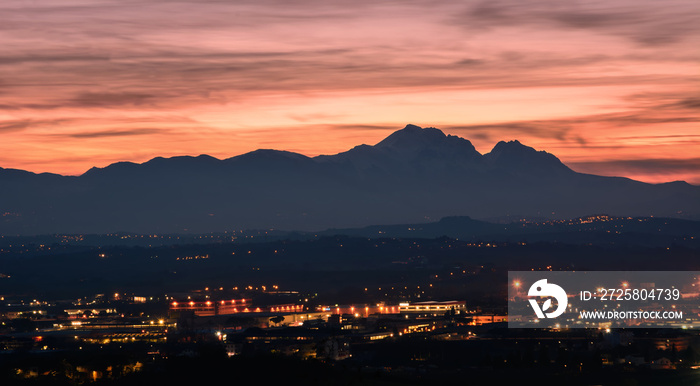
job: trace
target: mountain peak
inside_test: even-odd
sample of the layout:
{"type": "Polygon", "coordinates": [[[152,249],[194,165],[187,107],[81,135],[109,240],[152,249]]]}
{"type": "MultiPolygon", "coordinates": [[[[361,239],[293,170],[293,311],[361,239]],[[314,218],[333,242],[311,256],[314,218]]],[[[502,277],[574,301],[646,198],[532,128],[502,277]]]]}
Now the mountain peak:
{"type": "Polygon", "coordinates": [[[412,147],[417,145],[424,146],[427,144],[431,144],[438,143],[446,138],[446,136],[441,130],[434,128],[422,128],[416,125],[408,124],[405,128],[396,131],[377,144],[376,147],[403,147],[407,146],[412,147]]]}
{"type": "Polygon", "coordinates": [[[227,160],[242,159],[254,159],[277,160],[305,160],[310,159],[306,156],[301,154],[288,151],[271,149],[257,149],[257,150],[233,157],[227,160]]]}
{"type": "Polygon", "coordinates": [[[503,141],[498,142],[490,152],[484,155],[484,158],[490,163],[495,165],[522,168],[534,167],[534,170],[547,170],[554,168],[570,171],[570,169],[561,162],[556,156],[545,151],[538,151],[531,147],[524,145],[517,140],[512,140],[507,142],[503,141]]]}
{"type": "Polygon", "coordinates": [[[507,153],[518,153],[522,154],[531,153],[538,153],[534,148],[524,145],[517,140],[512,140],[510,141],[499,141],[494,147],[490,153],[496,154],[507,153]]]}
{"type": "Polygon", "coordinates": [[[427,150],[459,154],[471,157],[480,155],[473,146],[470,141],[460,137],[451,135],[445,135],[441,130],[431,127],[423,128],[409,123],[406,127],[393,133],[375,145],[373,148],[389,150],[402,153],[415,153],[427,150]]]}

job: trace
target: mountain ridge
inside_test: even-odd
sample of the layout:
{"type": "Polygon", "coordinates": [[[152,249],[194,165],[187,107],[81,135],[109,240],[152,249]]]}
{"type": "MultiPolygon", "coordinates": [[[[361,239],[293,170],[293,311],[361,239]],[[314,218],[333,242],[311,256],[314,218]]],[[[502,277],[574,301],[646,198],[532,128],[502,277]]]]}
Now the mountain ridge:
{"type": "Polygon", "coordinates": [[[409,124],[404,128],[394,132],[375,145],[362,144],[340,153],[329,155],[320,155],[312,157],[290,151],[271,149],[258,149],[232,157],[220,159],[206,154],[201,154],[197,156],[175,156],[166,158],[158,156],[141,163],[126,161],[121,161],[102,167],[92,167],[80,176],[89,175],[113,167],[120,167],[136,165],[146,165],[165,160],[177,161],[182,160],[196,161],[202,158],[220,162],[229,162],[234,160],[251,158],[263,156],[282,158],[286,156],[291,159],[307,159],[325,162],[330,161],[342,161],[349,157],[366,152],[390,151],[401,153],[418,148],[434,148],[440,146],[446,147],[450,150],[467,150],[466,158],[486,157],[493,154],[494,150],[509,152],[517,151],[521,154],[530,149],[534,153],[547,155],[551,159],[561,163],[557,157],[545,151],[537,151],[532,148],[522,144],[518,140],[504,141],[499,141],[489,153],[480,154],[469,140],[454,135],[446,135],[440,130],[432,127],[424,128],[415,125],[409,124]],[[509,147],[505,150],[500,149],[505,145],[509,147]]]}
{"type": "Polygon", "coordinates": [[[438,129],[408,125],[374,145],[359,145],[339,154],[311,157],[288,151],[261,149],[222,160],[205,154],[197,156],[157,157],[143,163],[119,162],[103,168],[92,168],[80,176],[41,175],[0,170],[0,213],[18,214],[0,217],[0,234],[18,234],[131,231],[136,232],[204,232],[228,229],[278,229],[311,230],[354,227],[380,223],[415,223],[421,220],[466,215],[476,219],[519,214],[538,217],[569,218],[594,213],[613,213],[636,216],[680,216],[700,214],[700,188],[686,183],[649,184],[620,177],[605,177],[575,172],[562,163],[555,155],[526,146],[517,141],[500,142],[488,153],[480,154],[468,140],[443,133],[438,129]]]}

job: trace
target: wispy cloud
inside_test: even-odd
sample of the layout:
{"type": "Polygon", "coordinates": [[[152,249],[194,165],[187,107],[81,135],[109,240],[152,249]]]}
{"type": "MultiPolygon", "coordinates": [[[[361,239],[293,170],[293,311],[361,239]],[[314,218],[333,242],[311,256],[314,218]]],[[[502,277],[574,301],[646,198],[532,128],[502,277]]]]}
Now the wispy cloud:
{"type": "Polygon", "coordinates": [[[153,128],[131,128],[127,130],[113,130],[93,131],[79,132],[55,134],[49,134],[47,135],[53,137],[83,139],[114,137],[119,137],[138,136],[156,134],[165,134],[168,130],[153,128]]]}
{"type": "Polygon", "coordinates": [[[81,93],[67,102],[66,105],[70,106],[85,107],[104,107],[119,108],[127,106],[155,105],[154,101],[159,97],[157,95],[141,93],[124,92],[120,93],[103,93],[88,92],[86,93],[81,93]]]}
{"type": "Polygon", "coordinates": [[[690,38],[697,37],[700,27],[700,15],[697,11],[697,5],[691,1],[651,2],[629,1],[573,1],[563,2],[550,0],[530,1],[525,2],[514,0],[488,0],[471,5],[451,21],[473,31],[501,28],[525,27],[536,29],[559,30],[563,29],[578,30],[587,30],[629,39],[640,45],[653,46],[671,44],[690,38]]]}
{"type": "Polygon", "coordinates": [[[16,120],[10,121],[0,122],[0,133],[6,132],[17,131],[22,130],[26,128],[31,124],[31,120],[16,120]]]}
{"type": "MultiPolygon", "coordinates": [[[[584,146],[588,144],[587,132],[593,132],[596,136],[600,134],[599,129],[616,129],[628,127],[637,127],[641,129],[651,125],[700,123],[700,116],[698,112],[699,100],[684,93],[672,95],[664,93],[658,95],[644,94],[645,102],[629,110],[611,113],[585,115],[543,120],[529,120],[466,125],[445,126],[446,130],[461,132],[465,135],[478,135],[482,138],[489,139],[505,135],[524,135],[541,138],[549,138],[564,141],[574,141],[584,146]],[[598,131],[590,131],[590,127],[596,127],[598,131]]],[[[685,140],[697,136],[685,134],[674,134],[627,136],[613,136],[614,131],[610,131],[606,137],[610,139],[626,140],[634,138],[676,138],[685,140]]],[[[623,100],[638,99],[638,95],[624,97],[623,100]]]]}
{"type": "Polygon", "coordinates": [[[700,158],[678,159],[660,158],[650,158],[646,159],[625,159],[578,162],[572,162],[571,165],[577,167],[593,167],[601,169],[607,169],[612,168],[629,172],[648,174],[655,174],[684,173],[691,172],[696,173],[700,172],[700,158]]]}
{"type": "Polygon", "coordinates": [[[45,126],[52,127],[74,121],[73,119],[67,118],[57,118],[55,119],[26,119],[4,120],[0,120],[0,133],[7,133],[14,132],[23,131],[30,128],[34,126],[45,126]]]}
{"type": "Polygon", "coordinates": [[[580,162],[571,162],[567,163],[572,169],[586,173],[616,176],[627,176],[652,182],[685,181],[693,184],[700,185],[700,158],[675,159],[671,158],[649,158],[645,159],[618,159],[580,162]]]}

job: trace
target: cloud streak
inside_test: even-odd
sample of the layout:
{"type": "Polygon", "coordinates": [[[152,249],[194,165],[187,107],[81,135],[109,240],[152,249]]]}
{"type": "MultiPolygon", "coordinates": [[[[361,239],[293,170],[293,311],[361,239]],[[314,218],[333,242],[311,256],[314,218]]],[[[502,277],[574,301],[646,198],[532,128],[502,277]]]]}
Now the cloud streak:
{"type": "MultiPolygon", "coordinates": [[[[484,124],[445,126],[446,130],[461,132],[467,135],[479,135],[483,138],[492,139],[492,136],[501,136],[505,133],[516,136],[525,134],[532,137],[557,139],[561,141],[574,140],[583,146],[587,146],[586,133],[586,128],[593,127],[608,129],[613,128],[638,127],[640,128],[651,125],[682,124],[694,124],[700,122],[700,115],[696,109],[697,99],[683,95],[678,95],[675,101],[669,103],[668,96],[664,95],[653,105],[648,105],[637,109],[613,113],[599,114],[544,120],[534,120],[503,122],[484,124]]],[[[657,135],[627,136],[616,137],[620,140],[639,139],[691,139],[700,135],[676,134],[657,135]]]]}
{"type": "Polygon", "coordinates": [[[463,26],[471,31],[478,30],[521,26],[529,28],[554,30],[561,29],[590,31],[629,39],[637,44],[645,46],[655,46],[672,44],[697,36],[700,29],[700,15],[697,11],[697,6],[690,1],[656,2],[622,1],[611,2],[589,1],[578,1],[562,2],[550,0],[525,2],[514,0],[488,0],[470,6],[456,18],[453,22],[463,26]]]}
{"type": "Polygon", "coordinates": [[[688,173],[696,173],[700,171],[700,158],[678,159],[663,159],[651,158],[649,159],[632,159],[577,162],[571,163],[572,166],[579,167],[594,167],[600,169],[607,169],[611,168],[632,171],[636,173],[651,174],[688,173]]]}
{"type": "Polygon", "coordinates": [[[59,134],[49,134],[49,136],[56,138],[65,138],[84,139],[103,138],[120,137],[139,136],[155,134],[166,134],[165,130],[153,128],[132,128],[127,130],[107,130],[101,131],[83,132],[59,134]]]}
{"type": "Polygon", "coordinates": [[[700,158],[675,159],[669,158],[649,158],[647,159],[619,159],[579,162],[570,162],[566,164],[573,169],[582,172],[615,176],[624,175],[634,177],[644,176],[644,179],[651,182],[685,181],[693,184],[700,185],[700,158]]]}
{"type": "Polygon", "coordinates": [[[31,124],[31,120],[16,120],[13,121],[0,122],[0,133],[7,132],[18,131],[22,130],[26,128],[31,124]]]}

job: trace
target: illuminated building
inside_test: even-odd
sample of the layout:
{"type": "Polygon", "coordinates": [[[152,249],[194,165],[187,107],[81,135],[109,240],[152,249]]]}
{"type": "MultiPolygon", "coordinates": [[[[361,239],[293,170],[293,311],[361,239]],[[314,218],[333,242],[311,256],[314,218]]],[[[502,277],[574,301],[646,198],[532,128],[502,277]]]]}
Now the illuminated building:
{"type": "Polygon", "coordinates": [[[404,313],[431,314],[443,314],[446,312],[454,310],[455,313],[458,314],[466,311],[466,301],[446,301],[444,302],[430,301],[425,302],[409,303],[399,303],[399,312],[403,314],[404,313]]]}
{"type": "Polygon", "coordinates": [[[197,301],[193,300],[179,301],[173,301],[170,305],[170,311],[192,311],[197,316],[208,316],[225,315],[243,313],[294,313],[303,311],[303,305],[288,304],[261,306],[256,306],[252,304],[251,299],[229,299],[227,300],[213,300],[197,301]]]}

